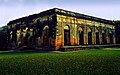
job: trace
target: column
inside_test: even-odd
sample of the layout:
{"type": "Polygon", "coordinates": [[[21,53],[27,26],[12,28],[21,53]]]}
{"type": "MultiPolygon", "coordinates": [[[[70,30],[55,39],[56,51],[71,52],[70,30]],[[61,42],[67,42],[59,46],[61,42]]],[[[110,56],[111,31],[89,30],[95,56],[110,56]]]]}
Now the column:
{"type": "Polygon", "coordinates": [[[102,38],[102,33],[99,33],[99,43],[102,44],[103,43],[102,38]]]}
{"type": "Polygon", "coordinates": [[[96,44],[96,33],[94,32],[92,32],[92,44],[96,44]]]}
{"type": "Polygon", "coordinates": [[[114,34],[113,37],[113,44],[116,44],[116,39],[114,34]]]}
{"type": "Polygon", "coordinates": [[[84,44],[87,45],[88,45],[88,32],[84,32],[84,44]]]}

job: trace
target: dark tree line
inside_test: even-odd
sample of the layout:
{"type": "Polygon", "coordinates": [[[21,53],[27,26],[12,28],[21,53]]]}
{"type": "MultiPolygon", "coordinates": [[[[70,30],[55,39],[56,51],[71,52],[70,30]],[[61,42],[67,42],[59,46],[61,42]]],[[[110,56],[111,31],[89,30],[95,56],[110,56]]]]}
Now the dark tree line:
{"type": "Polygon", "coordinates": [[[2,50],[7,50],[7,26],[4,26],[0,28],[0,50],[1,50],[4,51],[2,50]]]}

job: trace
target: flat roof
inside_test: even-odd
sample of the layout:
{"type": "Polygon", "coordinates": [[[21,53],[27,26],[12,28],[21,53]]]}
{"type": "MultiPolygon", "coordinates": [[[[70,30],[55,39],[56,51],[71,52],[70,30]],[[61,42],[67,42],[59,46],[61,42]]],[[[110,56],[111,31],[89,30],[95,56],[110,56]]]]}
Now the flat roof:
{"type": "Polygon", "coordinates": [[[29,20],[40,17],[40,16],[43,17],[43,16],[52,14],[57,13],[57,14],[69,16],[79,18],[90,20],[91,20],[104,23],[109,24],[114,24],[114,22],[113,21],[100,18],[87,15],[75,12],[70,11],[57,8],[52,8],[54,9],[50,9],[45,11],[40,12],[40,13],[27,16],[13,20],[8,23],[8,25],[11,24],[19,22],[17,21],[22,21],[29,20]]]}

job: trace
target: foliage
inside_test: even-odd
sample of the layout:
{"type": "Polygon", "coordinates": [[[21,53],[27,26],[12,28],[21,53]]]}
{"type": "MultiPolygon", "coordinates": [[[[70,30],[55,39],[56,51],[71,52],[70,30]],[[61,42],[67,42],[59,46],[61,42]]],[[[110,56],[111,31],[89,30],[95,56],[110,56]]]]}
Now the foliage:
{"type": "Polygon", "coordinates": [[[120,24],[120,20],[116,20],[114,21],[116,24],[120,24]]]}
{"type": "Polygon", "coordinates": [[[0,28],[0,50],[8,48],[7,47],[7,26],[4,26],[0,28]]]}
{"type": "Polygon", "coordinates": [[[118,50],[114,49],[104,50],[106,49],[102,49],[100,50],[85,50],[73,52],[48,52],[44,53],[40,52],[16,52],[0,53],[0,75],[95,75],[119,75],[120,73],[120,49],[118,50]]]}

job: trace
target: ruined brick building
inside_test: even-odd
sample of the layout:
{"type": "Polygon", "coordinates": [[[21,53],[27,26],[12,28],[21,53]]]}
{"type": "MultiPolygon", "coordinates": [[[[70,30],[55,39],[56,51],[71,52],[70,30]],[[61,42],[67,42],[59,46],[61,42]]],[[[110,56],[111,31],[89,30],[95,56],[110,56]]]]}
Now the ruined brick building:
{"type": "Polygon", "coordinates": [[[95,17],[82,14],[65,10],[57,8],[55,8],[45,11],[44,11],[38,14],[35,14],[24,17],[11,21],[7,24],[8,28],[8,47],[14,49],[22,47],[26,47],[26,46],[30,47],[39,48],[48,48],[54,50],[59,50],[61,47],[66,46],[73,46],[92,45],[97,45],[110,44],[114,44],[116,43],[115,32],[115,26],[113,22],[113,21],[103,19],[95,17]]]}

